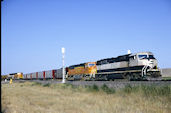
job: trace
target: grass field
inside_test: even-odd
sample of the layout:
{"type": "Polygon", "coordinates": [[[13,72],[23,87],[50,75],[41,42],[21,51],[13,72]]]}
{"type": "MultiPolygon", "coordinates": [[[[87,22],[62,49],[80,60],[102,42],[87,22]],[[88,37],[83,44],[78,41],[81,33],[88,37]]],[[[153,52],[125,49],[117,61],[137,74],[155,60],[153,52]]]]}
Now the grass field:
{"type": "Polygon", "coordinates": [[[171,85],[169,86],[155,87],[157,86],[137,86],[135,87],[127,86],[124,88],[119,90],[109,89],[105,84],[101,87],[97,87],[96,85],[84,87],[77,87],[67,84],[45,84],[43,85],[39,83],[29,82],[24,83],[2,84],[1,89],[2,87],[2,93],[1,97],[2,105],[2,112],[7,113],[171,113],[171,85]]]}
{"type": "Polygon", "coordinates": [[[171,80],[171,77],[163,77],[162,80],[171,80]]]}

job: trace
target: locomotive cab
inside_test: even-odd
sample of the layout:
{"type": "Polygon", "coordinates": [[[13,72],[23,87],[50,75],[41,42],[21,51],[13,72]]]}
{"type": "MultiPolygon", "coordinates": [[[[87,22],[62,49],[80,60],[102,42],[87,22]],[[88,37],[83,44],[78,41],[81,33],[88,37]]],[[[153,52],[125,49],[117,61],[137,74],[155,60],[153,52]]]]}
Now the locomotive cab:
{"type": "Polygon", "coordinates": [[[130,55],[129,63],[129,67],[133,67],[138,68],[142,70],[141,73],[141,77],[143,77],[145,79],[149,80],[153,78],[157,80],[160,80],[161,78],[160,68],[159,70],[157,67],[158,64],[157,61],[151,52],[141,52],[139,53],[138,53],[130,55]]]}
{"type": "Polygon", "coordinates": [[[143,54],[139,54],[138,57],[138,65],[144,65],[148,66],[153,69],[154,68],[158,67],[157,66],[157,61],[154,57],[152,53],[145,53],[143,54]]]}
{"type": "Polygon", "coordinates": [[[96,62],[90,62],[85,65],[89,68],[87,68],[88,70],[88,72],[90,76],[90,78],[95,78],[95,75],[97,72],[96,62]]]}
{"type": "Polygon", "coordinates": [[[130,55],[129,67],[130,65],[130,67],[133,66],[147,66],[152,69],[155,68],[157,68],[157,61],[151,52],[141,52],[136,54],[130,55]]]}

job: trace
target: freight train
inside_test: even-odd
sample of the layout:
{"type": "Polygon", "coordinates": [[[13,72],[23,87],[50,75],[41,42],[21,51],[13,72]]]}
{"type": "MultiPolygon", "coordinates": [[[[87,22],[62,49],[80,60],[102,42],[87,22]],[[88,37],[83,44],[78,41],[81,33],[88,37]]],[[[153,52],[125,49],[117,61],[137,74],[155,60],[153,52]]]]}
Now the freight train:
{"type": "MultiPolygon", "coordinates": [[[[161,80],[161,75],[160,70],[158,67],[157,60],[151,52],[140,52],[138,53],[132,54],[128,54],[120,56],[109,58],[99,60],[95,62],[88,62],[70,66],[65,68],[65,76],[67,80],[113,80],[118,79],[137,80],[161,80]]],[[[62,68],[58,69],[51,70],[38,72],[23,74],[23,79],[29,80],[32,79],[44,79],[42,80],[49,79],[62,79],[62,68]]]]}

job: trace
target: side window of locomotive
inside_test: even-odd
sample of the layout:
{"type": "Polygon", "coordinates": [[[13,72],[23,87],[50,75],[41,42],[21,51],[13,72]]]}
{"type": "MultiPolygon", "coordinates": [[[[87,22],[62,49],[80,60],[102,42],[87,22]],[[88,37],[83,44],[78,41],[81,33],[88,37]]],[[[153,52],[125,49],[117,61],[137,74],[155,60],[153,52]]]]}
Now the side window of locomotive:
{"type": "Polygon", "coordinates": [[[135,58],[135,56],[131,56],[130,59],[130,60],[134,60],[135,58]]]}
{"type": "Polygon", "coordinates": [[[138,56],[134,55],[134,59],[137,59],[137,57],[138,56]]]}
{"type": "Polygon", "coordinates": [[[156,58],[152,55],[149,55],[149,59],[154,59],[156,58]]]}
{"type": "Polygon", "coordinates": [[[69,67],[69,69],[74,69],[74,66],[70,66],[72,67],[69,67]]]}

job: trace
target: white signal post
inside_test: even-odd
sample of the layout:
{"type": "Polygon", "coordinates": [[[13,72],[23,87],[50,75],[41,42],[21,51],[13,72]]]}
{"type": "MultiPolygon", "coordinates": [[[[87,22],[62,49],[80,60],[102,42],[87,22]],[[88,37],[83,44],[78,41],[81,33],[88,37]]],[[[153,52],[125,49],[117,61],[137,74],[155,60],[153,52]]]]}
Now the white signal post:
{"type": "Polygon", "coordinates": [[[63,76],[62,83],[65,83],[65,74],[64,61],[65,49],[63,46],[62,51],[62,56],[63,68],[63,76]]]}

